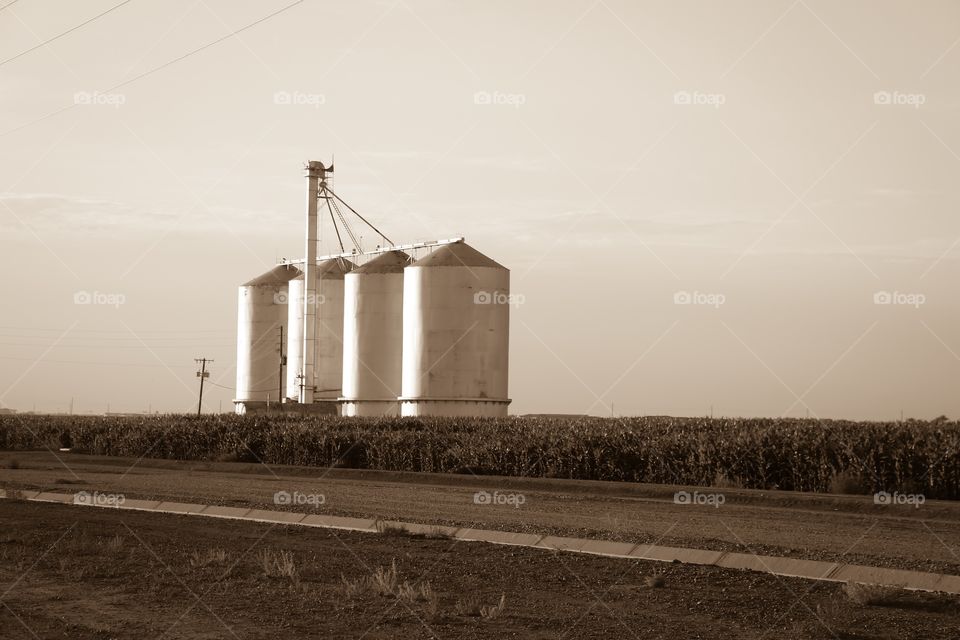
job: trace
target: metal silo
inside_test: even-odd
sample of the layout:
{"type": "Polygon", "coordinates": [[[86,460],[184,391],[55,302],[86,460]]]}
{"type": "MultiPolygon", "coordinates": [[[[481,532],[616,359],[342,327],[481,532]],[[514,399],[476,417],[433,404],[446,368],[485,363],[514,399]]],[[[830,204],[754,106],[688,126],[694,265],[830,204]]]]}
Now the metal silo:
{"type": "Polygon", "coordinates": [[[399,415],[398,397],[400,393],[402,369],[404,268],[411,262],[409,256],[401,251],[390,251],[380,255],[345,276],[344,301],[342,416],[363,416],[399,415]]]}
{"type": "MultiPolygon", "coordinates": [[[[313,364],[314,379],[312,396],[314,402],[331,402],[335,411],[336,400],[341,396],[343,359],[344,293],[344,276],[356,266],[345,258],[334,258],[318,263],[316,273],[316,293],[313,301],[316,330],[314,340],[305,340],[305,344],[312,343],[314,351],[313,364]]],[[[305,306],[310,304],[311,300],[305,300],[305,306]]]]}
{"type": "Polygon", "coordinates": [[[235,405],[237,414],[264,408],[269,401],[279,402],[282,395],[280,372],[281,326],[285,330],[288,313],[287,302],[289,281],[301,273],[298,268],[288,265],[280,265],[238,287],[238,320],[237,375],[235,405]]]}
{"type": "Polygon", "coordinates": [[[403,332],[401,414],[405,416],[422,416],[437,415],[506,416],[508,403],[509,289],[509,270],[462,242],[445,245],[404,269],[403,332]]]}
{"type": "Polygon", "coordinates": [[[285,398],[297,403],[300,397],[301,383],[301,378],[303,367],[303,348],[304,326],[303,310],[304,292],[304,277],[302,273],[298,276],[290,280],[288,284],[288,317],[286,333],[287,337],[286,351],[287,355],[285,398]]]}

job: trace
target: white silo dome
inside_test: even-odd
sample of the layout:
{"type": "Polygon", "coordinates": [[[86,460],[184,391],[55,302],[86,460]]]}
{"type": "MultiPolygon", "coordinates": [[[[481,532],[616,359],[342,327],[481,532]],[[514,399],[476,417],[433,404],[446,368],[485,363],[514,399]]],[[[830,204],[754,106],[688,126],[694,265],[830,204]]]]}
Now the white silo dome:
{"type": "Polygon", "coordinates": [[[279,402],[281,398],[280,361],[280,326],[286,330],[287,316],[288,282],[300,273],[299,269],[290,265],[280,265],[238,287],[237,377],[235,402],[238,414],[257,409],[269,400],[279,402]]]}
{"type": "Polygon", "coordinates": [[[343,327],[344,275],[356,267],[352,262],[343,258],[335,258],[319,263],[317,269],[316,297],[314,301],[316,317],[316,332],[314,344],[314,401],[336,401],[341,395],[343,359],[343,327]]]}
{"type": "Polygon", "coordinates": [[[346,275],[344,282],[343,381],[342,414],[348,416],[399,415],[398,398],[401,386],[403,326],[403,295],[404,269],[410,262],[409,255],[399,251],[391,251],[381,255],[346,275]]]}
{"type": "Polygon", "coordinates": [[[446,245],[404,269],[403,334],[401,412],[405,416],[448,415],[505,416],[508,404],[509,313],[509,270],[465,243],[460,242],[446,245]]]}

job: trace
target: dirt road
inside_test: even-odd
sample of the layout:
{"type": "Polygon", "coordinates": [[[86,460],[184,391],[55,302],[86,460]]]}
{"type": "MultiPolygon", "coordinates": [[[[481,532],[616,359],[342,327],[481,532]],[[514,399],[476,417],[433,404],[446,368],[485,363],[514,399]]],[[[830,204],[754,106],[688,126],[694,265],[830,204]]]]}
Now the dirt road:
{"type": "Polygon", "coordinates": [[[960,575],[960,504],[929,501],[919,507],[875,505],[871,496],[832,496],[725,489],[686,488],[691,493],[723,495],[723,504],[675,504],[674,493],[684,488],[616,483],[421,474],[411,474],[222,463],[175,462],[58,454],[59,460],[48,452],[0,452],[0,485],[8,487],[117,493],[130,497],[269,508],[475,527],[758,553],[946,573],[960,575]],[[298,504],[276,505],[276,492],[288,493],[298,504]]]}

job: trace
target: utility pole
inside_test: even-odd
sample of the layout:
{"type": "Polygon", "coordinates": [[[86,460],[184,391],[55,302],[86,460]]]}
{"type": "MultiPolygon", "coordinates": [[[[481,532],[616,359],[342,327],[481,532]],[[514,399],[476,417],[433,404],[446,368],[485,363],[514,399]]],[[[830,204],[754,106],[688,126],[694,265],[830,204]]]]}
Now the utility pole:
{"type": "Polygon", "coordinates": [[[283,401],[283,396],[284,378],[283,373],[286,362],[286,357],[284,354],[284,336],[283,325],[280,325],[279,330],[279,352],[280,356],[279,361],[279,372],[278,395],[278,401],[282,403],[283,401]]]}
{"type": "Polygon", "coordinates": [[[200,371],[196,372],[196,376],[200,378],[200,385],[198,405],[198,409],[197,413],[198,417],[201,415],[202,403],[203,387],[204,379],[209,377],[209,373],[206,369],[206,365],[209,361],[211,364],[215,360],[204,358],[194,360],[202,365],[200,371]]]}

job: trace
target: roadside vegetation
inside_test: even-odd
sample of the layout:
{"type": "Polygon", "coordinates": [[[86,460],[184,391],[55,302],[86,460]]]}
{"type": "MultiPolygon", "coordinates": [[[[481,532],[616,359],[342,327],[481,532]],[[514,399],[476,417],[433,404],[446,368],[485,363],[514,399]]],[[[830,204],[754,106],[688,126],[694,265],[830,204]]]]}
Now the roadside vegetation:
{"type": "Polygon", "coordinates": [[[249,462],[402,471],[559,478],[841,493],[872,493],[884,490],[923,494],[928,499],[960,499],[960,423],[948,420],[893,422],[820,421],[811,419],[593,418],[578,420],[535,418],[480,419],[476,418],[360,418],[214,415],[198,417],[179,415],[148,417],[48,416],[0,415],[0,449],[27,450],[66,448],[79,453],[192,460],[249,462]]]}

